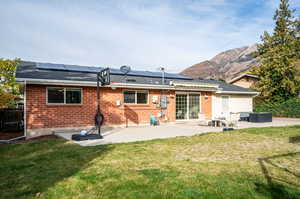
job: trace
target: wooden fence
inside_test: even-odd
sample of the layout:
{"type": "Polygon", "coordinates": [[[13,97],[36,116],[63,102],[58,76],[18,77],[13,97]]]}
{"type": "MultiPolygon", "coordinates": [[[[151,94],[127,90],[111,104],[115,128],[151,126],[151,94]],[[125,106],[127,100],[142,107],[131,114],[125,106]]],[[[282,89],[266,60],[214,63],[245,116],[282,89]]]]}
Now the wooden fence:
{"type": "Polygon", "coordinates": [[[21,108],[4,108],[0,109],[0,131],[19,131],[23,130],[24,126],[24,110],[21,108]]]}

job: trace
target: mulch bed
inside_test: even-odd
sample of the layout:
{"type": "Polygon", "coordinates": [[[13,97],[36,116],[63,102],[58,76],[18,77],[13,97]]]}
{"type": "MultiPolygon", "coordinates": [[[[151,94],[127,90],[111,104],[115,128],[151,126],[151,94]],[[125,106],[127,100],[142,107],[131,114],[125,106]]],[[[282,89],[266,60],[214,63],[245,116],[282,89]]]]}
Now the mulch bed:
{"type": "Polygon", "coordinates": [[[0,144],[1,145],[15,144],[22,143],[37,141],[43,140],[56,139],[61,139],[58,136],[54,135],[42,135],[44,136],[40,136],[32,138],[27,139],[23,138],[9,142],[1,143],[0,144]]]}
{"type": "Polygon", "coordinates": [[[276,118],[300,118],[300,116],[273,116],[276,118]]]}
{"type": "Polygon", "coordinates": [[[7,140],[12,139],[18,137],[20,137],[24,135],[24,132],[22,131],[6,132],[0,131],[0,140],[7,140]]]}

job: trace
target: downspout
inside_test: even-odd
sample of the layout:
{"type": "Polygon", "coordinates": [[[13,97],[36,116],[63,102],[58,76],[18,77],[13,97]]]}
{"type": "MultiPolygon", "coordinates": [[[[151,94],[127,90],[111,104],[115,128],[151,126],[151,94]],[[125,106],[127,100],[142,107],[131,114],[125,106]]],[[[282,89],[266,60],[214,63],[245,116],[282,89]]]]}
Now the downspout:
{"type": "MultiPolygon", "coordinates": [[[[161,105],[162,101],[161,97],[164,96],[166,96],[163,89],[161,89],[161,94],[159,102],[160,106],[160,116],[161,114],[160,118],[164,120],[165,123],[166,121],[166,116],[168,119],[169,121],[168,108],[168,104],[166,110],[163,109],[161,105]]],[[[166,68],[162,67],[160,69],[162,72],[162,84],[164,87],[165,83],[165,69],[166,68]]],[[[167,105],[167,102],[166,103],[167,105]]]]}
{"type": "Polygon", "coordinates": [[[24,136],[26,139],[27,135],[27,94],[26,90],[27,88],[26,83],[26,79],[24,82],[24,107],[23,105],[24,109],[23,107],[24,111],[23,109],[24,113],[24,136]]]}

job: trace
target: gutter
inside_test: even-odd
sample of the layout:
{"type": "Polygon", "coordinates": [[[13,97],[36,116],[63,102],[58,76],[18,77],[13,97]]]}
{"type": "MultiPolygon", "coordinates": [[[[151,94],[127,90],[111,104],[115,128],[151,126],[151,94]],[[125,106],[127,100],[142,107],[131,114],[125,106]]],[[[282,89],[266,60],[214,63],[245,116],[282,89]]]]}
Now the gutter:
{"type": "Polygon", "coordinates": [[[259,92],[251,91],[242,92],[240,91],[217,91],[216,94],[244,94],[255,95],[259,95],[260,93],[259,92]]]}
{"type": "Polygon", "coordinates": [[[122,88],[141,88],[154,89],[158,89],[171,90],[175,88],[173,86],[165,85],[148,84],[136,84],[120,83],[114,83],[110,85],[107,87],[122,88]]]}
{"type": "Polygon", "coordinates": [[[56,80],[44,79],[40,79],[22,78],[16,78],[17,83],[18,82],[22,82],[26,81],[28,85],[29,84],[47,85],[67,85],[72,86],[70,85],[81,86],[92,86],[96,87],[97,86],[97,82],[85,81],[81,81],[63,80],[56,80]]]}
{"type": "MultiPolygon", "coordinates": [[[[171,90],[175,90],[196,91],[208,91],[215,92],[218,94],[240,94],[257,95],[260,93],[258,92],[252,91],[254,92],[248,91],[244,92],[238,91],[226,91],[218,90],[218,85],[214,84],[196,84],[198,88],[189,88],[182,85],[190,86],[193,87],[193,84],[178,84],[178,83],[174,86],[168,85],[145,84],[120,83],[113,83],[113,84],[103,87],[116,88],[126,88],[147,89],[152,89],[171,90]],[[178,87],[176,87],[177,84],[178,87]]],[[[22,78],[16,78],[17,83],[18,82],[25,82],[25,84],[47,85],[53,85],[74,86],[81,86],[96,87],[97,83],[96,82],[88,81],[83,81],[61,80],[40,79],[22,78]]]]}
{"type": "MultiPolygon", "coordinates": [[[[181,87],[183,88],[167,85],[146,84],[141,84],[121,83],[113,83],[113,84],[102,87],[119,88],[130,88],[147,89],[151,89],[172,90],[181,90],[202,91],[213,91],[213,92],[217,91],[217,90],[213,84],[211,87],[207,85],[202,85],[205,87],[201,88],[187,88],[181,87]]],[[[96,87],[97,83],[96,82],[88,81],[81,81],[61,80],[57,80],[41,79],[21,78],[16,78],[17,83],[18,82],[22,82],[26,81],[28,83],[26,84],[45,85],[55,85],[76,86],[81,86],[96,87]]]]}
{"type": "Polygon", "coordinates": [[[176,87],[192,87],[196,88],[199,87],[203,88],[201,87],[213,88],[218,89],[219,87],[220,86],[216,84],[200,83],[179,83],[175,82],[171,84],[174,85],[176,87]]]}

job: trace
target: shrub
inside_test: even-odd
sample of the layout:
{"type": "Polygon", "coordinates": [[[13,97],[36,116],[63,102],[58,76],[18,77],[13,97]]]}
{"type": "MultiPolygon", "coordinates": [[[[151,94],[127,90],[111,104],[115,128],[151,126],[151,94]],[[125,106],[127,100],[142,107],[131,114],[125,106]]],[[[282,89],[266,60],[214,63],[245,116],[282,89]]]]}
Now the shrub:
{"type": "Polygon", "coordinates": [[[261,104],[255,107],[255,112],[270,112],[275,116],[295,117],[299,117],[300,115],[300,99],[298,98],[293,98],[291,99],[286,101],[282,103],[267,103],[261,104]]]}

